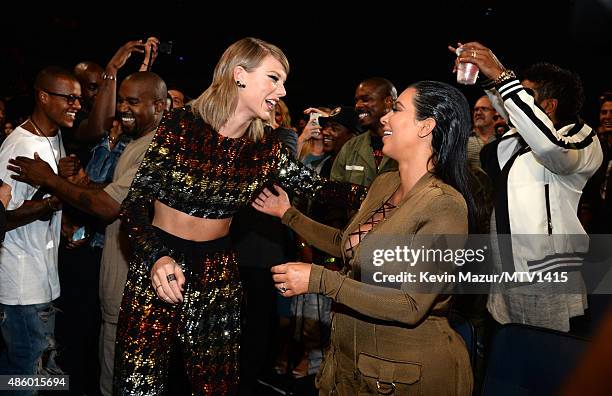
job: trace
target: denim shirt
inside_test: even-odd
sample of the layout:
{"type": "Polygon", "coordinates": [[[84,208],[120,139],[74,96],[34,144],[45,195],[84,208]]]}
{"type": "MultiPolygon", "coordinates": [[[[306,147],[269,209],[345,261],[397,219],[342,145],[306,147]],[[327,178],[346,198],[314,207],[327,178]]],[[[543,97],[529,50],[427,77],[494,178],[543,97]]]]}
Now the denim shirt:
{"type": "MultiPolygon", "coordinates": [[[[131,141],[131,137],[125,134],[120,135],[117,143],[111,151],[108,135],[98,144],[92,148],[92,156],[85,170],[90,180],[95,183],[106,184],[112,182],[115,168],[120,156],[129,142],[131,141]]],[[[100,232],[95,232],[90,241],[90,246],[95,247],[103,248],[104,244],[104,234],[100,232]]]]}

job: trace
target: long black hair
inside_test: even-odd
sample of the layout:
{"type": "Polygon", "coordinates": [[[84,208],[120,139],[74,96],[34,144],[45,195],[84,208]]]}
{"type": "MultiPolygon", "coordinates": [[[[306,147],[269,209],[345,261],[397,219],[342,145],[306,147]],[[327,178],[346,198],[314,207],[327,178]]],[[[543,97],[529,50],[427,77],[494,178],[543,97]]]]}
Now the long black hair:
{"type": "Polygon", "coordinates": [[[432,118],[437,122],[432,132],[432,147],[433,153],[430,159],[433,165],[433,173],[444,182],[450,185],[462,194],[468,207],[469,225],[470,232],[474,232],[477,228],[480,216],[472,192],[472,185],[467,163],[467,144],[471,131],[471,120],[469,104],[464,95],[457,89],[445,83],[434,81],[422,81],[411,85],[416,91],[414,102],[417,120],[432,118]]]}

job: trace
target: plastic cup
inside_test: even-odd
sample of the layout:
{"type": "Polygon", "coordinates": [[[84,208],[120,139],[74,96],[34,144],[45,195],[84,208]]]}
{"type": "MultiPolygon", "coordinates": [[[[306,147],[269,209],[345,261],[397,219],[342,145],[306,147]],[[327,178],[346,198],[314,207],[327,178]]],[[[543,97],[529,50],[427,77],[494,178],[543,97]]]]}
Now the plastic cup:
{"type": "MultiPolygon", "coordinates": [[[[477,65],[473,63],[467,63],[459,62],[457,68],[457,82],[461,84],[468,85],[474,85],[476,82],[479,73],[479,69],[477,65]]],[[[457,48],[456,53],[458,55],[464,50],[461,48],[457,48]]]]}

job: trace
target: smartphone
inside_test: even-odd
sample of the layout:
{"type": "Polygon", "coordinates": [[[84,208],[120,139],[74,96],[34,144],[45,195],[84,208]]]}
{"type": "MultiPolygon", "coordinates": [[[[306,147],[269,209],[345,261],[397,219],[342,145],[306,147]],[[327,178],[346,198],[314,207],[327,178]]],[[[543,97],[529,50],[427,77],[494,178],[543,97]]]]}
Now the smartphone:
{"type": "Polygon", "coordinates": [[[321,114],[316,112],[311,112],[309,115],[309,122],[312,126],[313,125],[320,127],[319,120],[319,116],[320,118],[321,114]]]}
{"type": "MultiPolygon", "coordinates": [[[[315,112],[311,112],[309,115],[309,124],[310,124],[319,128],[320,128],[319,118],[322,114],[315,112]]],[[[320,134],[320,130],[312,133],[312,136],[318,137],[320,134]]]]}
{"type": "Polygon", "coordinates": [[[167,55],[171,55],[172,51],[173,42],[171,41],[161,41],[158,46],[158,50],[159,52],[167,55]]]}

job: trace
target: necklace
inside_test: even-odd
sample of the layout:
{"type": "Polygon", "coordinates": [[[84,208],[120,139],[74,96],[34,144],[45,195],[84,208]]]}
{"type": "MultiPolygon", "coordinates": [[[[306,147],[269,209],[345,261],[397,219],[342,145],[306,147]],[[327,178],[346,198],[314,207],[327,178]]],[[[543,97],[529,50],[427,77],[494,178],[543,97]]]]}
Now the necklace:
{"type": "MultiPolygon", "coordinates": [[[[44,137],[47,141],[50,147],[51,151],[52,154],[57,167],[59,168],[59,159],[56,157],[54,147],[50,140],[42,131],[38,126],[33,120],[30,116],[28,119],[34,128],[37,134],[38,135],[44,137]]],[[[61,159],[61,149],[62,145],[61,138],[61,134],[62,133],[58,132],[59,143],[60,143],[58,151],[59,152],[59,156],[61,159]]]]}

